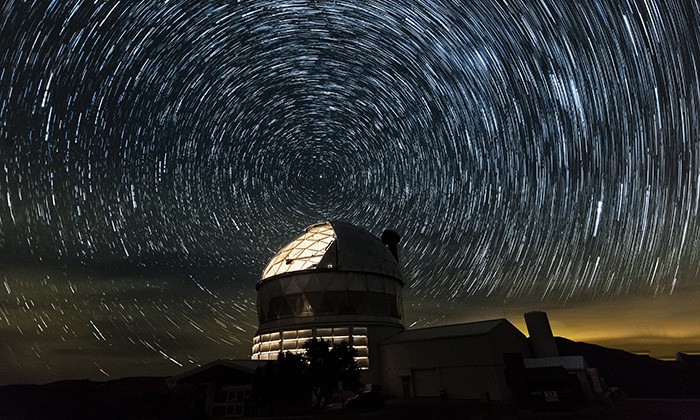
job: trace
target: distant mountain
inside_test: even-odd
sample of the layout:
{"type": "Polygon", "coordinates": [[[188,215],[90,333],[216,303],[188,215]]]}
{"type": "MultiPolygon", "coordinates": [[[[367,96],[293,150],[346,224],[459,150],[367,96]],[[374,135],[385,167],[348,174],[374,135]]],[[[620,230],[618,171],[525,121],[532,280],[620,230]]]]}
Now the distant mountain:
{"type": "Polygon", "coordinates": [[[598,368],[601,375],[609,386],[617,386],[630,397],[637,398],[700,398],[700,364],[692,363],[686,364],[673,361],[663,361],[648,356],[633,354],[622,350],[612,349],[597,345],[573,341],[557,336],[555,340],[561,356],[580,355],[586,359],[590,367],[598,368]]]}

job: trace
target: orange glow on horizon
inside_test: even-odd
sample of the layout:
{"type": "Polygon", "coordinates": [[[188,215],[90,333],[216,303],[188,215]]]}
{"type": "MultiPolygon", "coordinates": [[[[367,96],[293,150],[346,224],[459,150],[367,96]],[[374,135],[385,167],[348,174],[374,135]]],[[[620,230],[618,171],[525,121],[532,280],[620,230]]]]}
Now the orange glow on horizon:
{"type": "MultiPolygon", "coordinates": [[[[460,305],[447,310],[446,316],[441,324],[468,322],[505,317],[524,334],[528,336],[523,313],[534,310],[542,310],[547,312],[554,335],[569,339],[637,353],[646,353],[657,358],[673,358],[677,352],[700,353],[700,289],[678,291],[672,295],[661,295],[654,297],[625,297],[604,302],[573,303],[566,305],[556,305],[548,303],[516,304],[500,307],[460,305]]],[[[435,309],[445,312],[445,306],[435,309]]]]}

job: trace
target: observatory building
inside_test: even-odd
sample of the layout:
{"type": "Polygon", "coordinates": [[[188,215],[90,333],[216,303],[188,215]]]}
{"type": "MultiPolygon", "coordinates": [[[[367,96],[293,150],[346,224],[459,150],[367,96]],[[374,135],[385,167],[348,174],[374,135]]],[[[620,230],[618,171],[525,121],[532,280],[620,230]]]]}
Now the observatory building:
{"type": "Polygon", "coordinates": [[[309,226],[303,234],[281,249],[265,267],[261,280],[256,284],[259,327],[253,341],[252,360],[276,359],[279,351],[302,352],[304,343],[313,337],[336,343],[346,341],[358,351],[357,363],[363,371],[364,383],[380,383],[381,377],[380,341],[403,331],[402,275],[399,267],[398,234],[387,230],[382,235],[381,240],[362,229],[343,222],[331,221],[309,226]]]}
{"type": "Polygon", "coordinates": [[[258,361],[276,359],[281,352],[301,353],[305,342],[313,337],[336,343],[346,341],[359,352],[356,360],[362,371],[362,380],[368,388],[379,389],[387,396],[439,396],[448,393],[453,398],[481,398],[486,391],[493,399],[505,399],[510,395],[504,374],[503,352],[528,353],[526,337],[505,319],[430,328],[404,330],[402,291],[404,285],[399,260],[399,235],[391,230],[384,231],[380,239],[365,230],[343,222],[330,221],[312,225],[301,235],[280,250],[267,265],[256,287],[259,328],[254,338],[251,358],[258,361]]]}
{"type": "Polygon", "coordinates": [[[580,356],[559,357],[547,316],[540,311],[525,314],[530,341],[505,318],[417,329],[404,329],[402,290],[404,286],[399,257],[399,235],[391,230],[385,230],[379,238],[358,227],[337,220],[313,224],[273,256],[256,285],[259,326],[253,340],[251,359],[242,360],[218,360],[170,378],[169,382],[183,392],[190,392],[190,412],[217,418],[253,415],[252,386],[255,369],[278,357],[281,352],[302,353],[305,342],[314,337],[334,343],[346,342],[357,350],[357,361],[361,371],[361,380],[367,388],[380,391],[386,397],[435,397],[454,399],[530,400],[530,404],[545,406],[555,396],[572,396],[585,394],[588,400],[601,393],[600,382],[580,356]]]}

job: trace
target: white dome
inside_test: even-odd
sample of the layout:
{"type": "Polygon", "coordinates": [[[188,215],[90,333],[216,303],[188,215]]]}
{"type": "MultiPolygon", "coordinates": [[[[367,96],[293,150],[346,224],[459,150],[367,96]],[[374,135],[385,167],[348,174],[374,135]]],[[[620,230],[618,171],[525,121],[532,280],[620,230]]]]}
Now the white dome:
{"type": "Polygon", "coordinates": [[[263,272],[261,281],[287,273],[320,269],[324,271],[330,270],[381,274],[401,280],[401,274],[398,263],[389,250],[379,239],[365,230],[343,222],[332,221],[318,223],[307,228],[305,233],[281,249],[271,260],[263,272]]]}

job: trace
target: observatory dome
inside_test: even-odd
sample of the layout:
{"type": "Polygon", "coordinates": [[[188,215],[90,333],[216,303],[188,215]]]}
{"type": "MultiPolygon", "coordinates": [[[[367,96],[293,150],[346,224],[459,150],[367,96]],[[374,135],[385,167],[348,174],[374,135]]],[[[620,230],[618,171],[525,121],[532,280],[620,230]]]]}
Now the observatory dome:
{"type": "Polygon", "coordinates": [[[370,353],[377,350],[381,339],[403,330],[402,278],[398,252],[399,234],[385,230],[380,239],[361,228],[343,222],[329,221],[310,225],[303,233],[275,254],[263,271],[261,279],[256,285],[259,328],[254,340],[252,359],[275,359],[280,351],[300,352],[307,339],[315,337],[335,342],[346,341],[358,351],[360,366],[369,368],[370,353]]]}
{"type": "Polygon", "coordinates": [[[318,223],[308,227],[304,233],[280,250],[268,264],[263,272],[261,282],[271,277],[289,273],[310,270],[331,270],[353,272],[375,273],[401,279],[401,274],[397,260],[392,254],[388,247],[376,237],[365,230],[346,223],[334,221],[318,223]]]}

